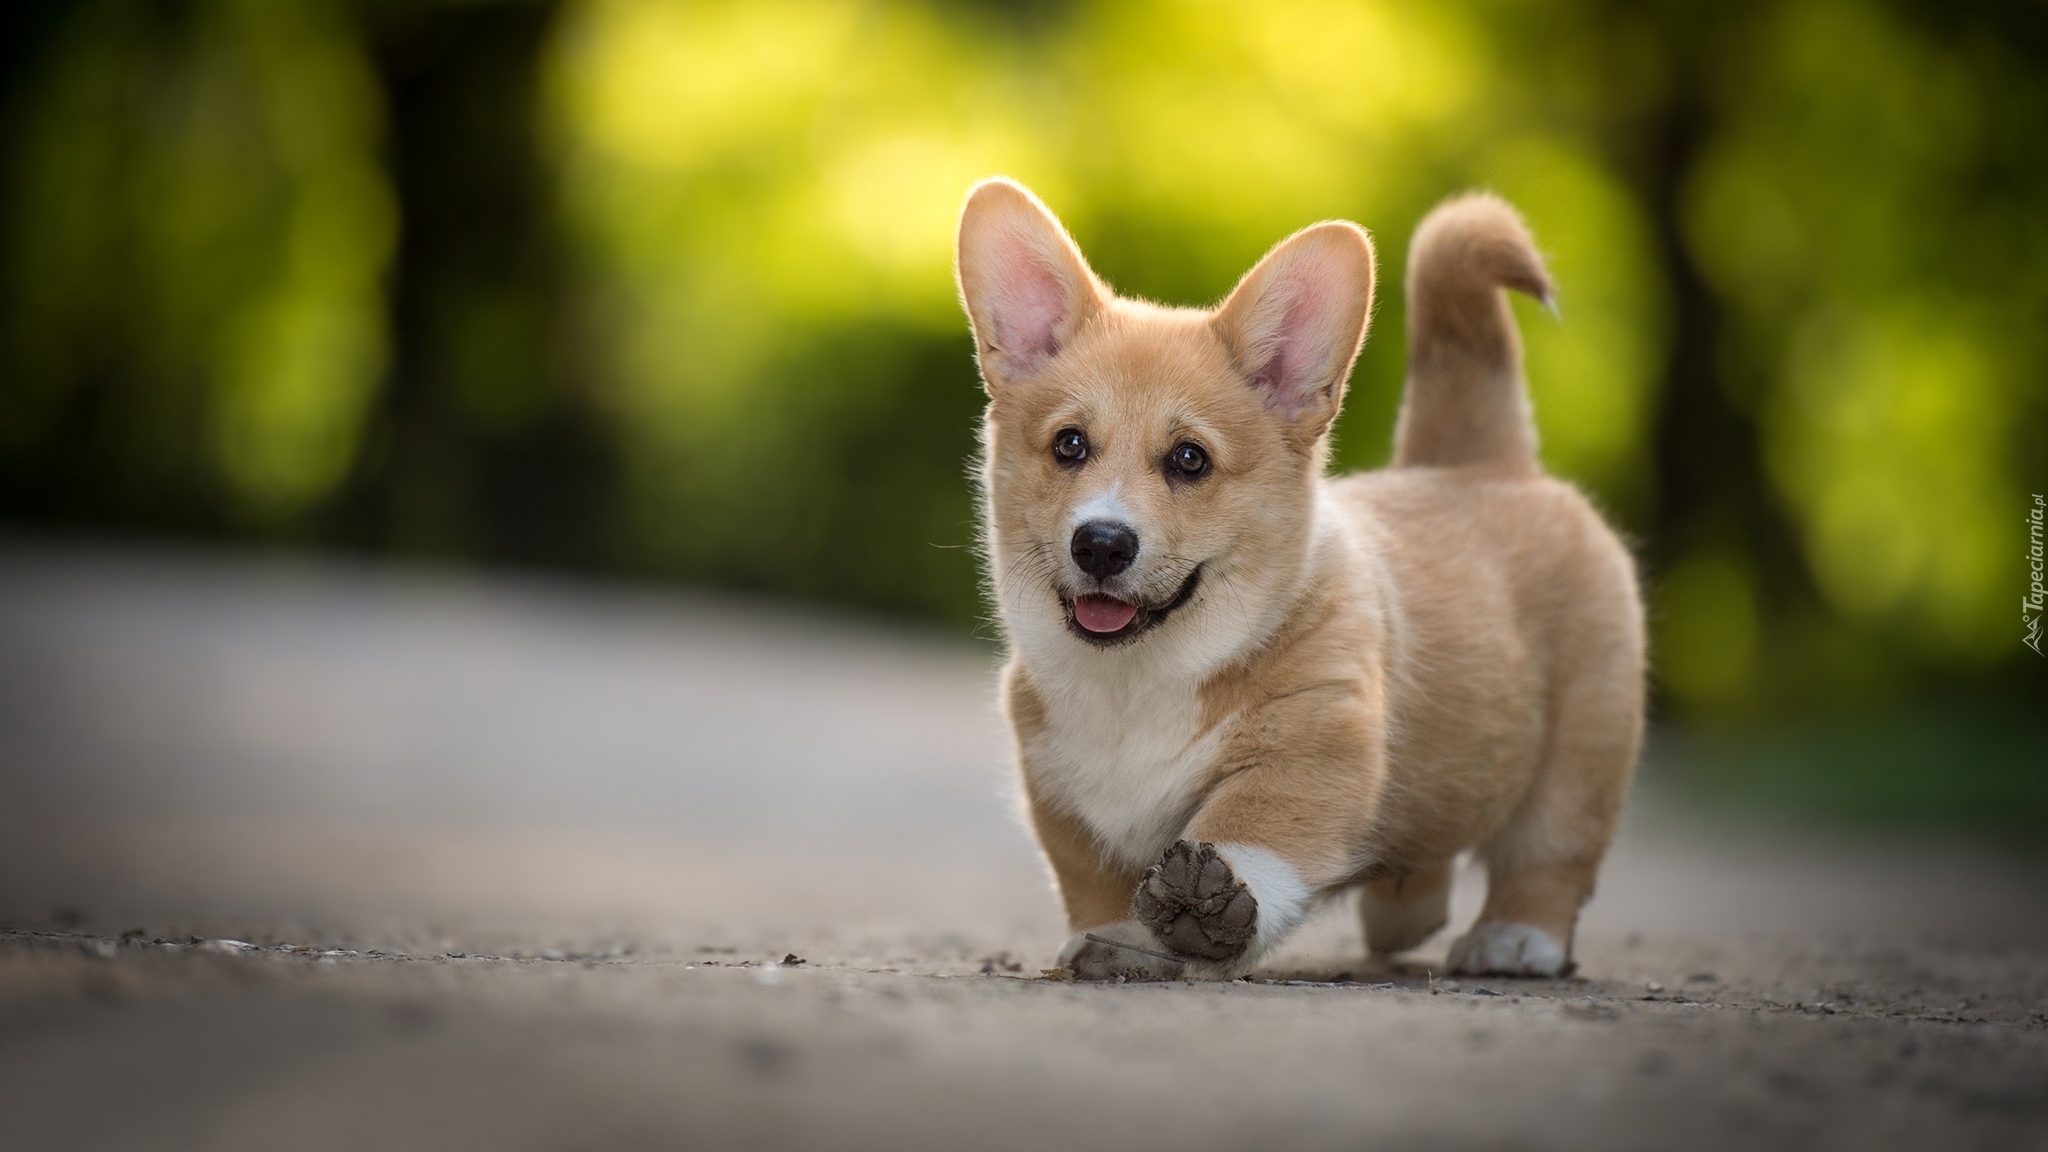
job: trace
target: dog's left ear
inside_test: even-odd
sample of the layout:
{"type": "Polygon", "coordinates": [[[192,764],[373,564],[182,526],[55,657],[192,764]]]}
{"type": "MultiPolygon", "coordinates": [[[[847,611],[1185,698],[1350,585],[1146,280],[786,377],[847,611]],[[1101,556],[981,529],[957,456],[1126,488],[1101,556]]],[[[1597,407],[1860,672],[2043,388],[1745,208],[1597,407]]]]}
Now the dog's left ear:
{"type": "Polygon", "coordinates": [[[1369,321],[1374,283],[1374,251],[1367,233],[1354,223],[1333,220],[1308,227],[1276,245],[1241,281],[1210,320],[1249,383],[1263,394],[1268,407],[1289,423],[1295,436],[1311,442],[1325,431],[1338,412],[1349,371],[1361,347],[1369,321]]]}

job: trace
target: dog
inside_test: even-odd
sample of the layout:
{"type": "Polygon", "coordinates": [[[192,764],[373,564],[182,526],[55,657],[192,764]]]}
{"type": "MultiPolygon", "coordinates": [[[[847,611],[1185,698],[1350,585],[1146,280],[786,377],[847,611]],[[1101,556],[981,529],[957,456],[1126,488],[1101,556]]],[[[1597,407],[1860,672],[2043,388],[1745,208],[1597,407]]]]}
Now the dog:
{"type": "Polygon", "coordinates": [[[1407,274],[1409,363],[1390,466],[1370,473],[1326,477],[1329,433],[1371,316],[1376,262],[1368,233],[1347,221],[1317,223],[1279,242],[1214,309],[1171,308],[1115,295],[1093,272],[1057,218],[1023,185],[997,177],[970,190],[959,223],[956,275],[988,401],[982,432],[981,497],[987,579],[1009,651],[1001,685],[1030,823],[1051,869],[1070,929],[1059,963],[1074,979],[1223,979],[1242,973],[1304,920],[1316,901],[1356,887],[1367,949],[1380,957],[1416,948],[1446,924],[1455,857],[1471,849],[1487,866],[1487,899],[1475,924],[1449,948],[1451,972],[1546,977],[1569,972],[1577,918],[1613,833],[1640,748],[1645,709],[1644,618],[1632,556],[1579,490],[1542,472],[1507,288],[1551,302],[1553,288],[1524,223],[1502,199],[1474,193],[1440,204],[1416,230],[1407,274]]]}

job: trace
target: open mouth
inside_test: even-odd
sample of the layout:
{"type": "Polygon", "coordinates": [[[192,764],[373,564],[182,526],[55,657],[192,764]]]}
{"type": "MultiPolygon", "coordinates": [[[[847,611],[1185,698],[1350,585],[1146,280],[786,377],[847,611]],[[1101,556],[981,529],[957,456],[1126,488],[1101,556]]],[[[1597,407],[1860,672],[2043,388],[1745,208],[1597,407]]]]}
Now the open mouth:
{"type": "Polygon", "coordinates": [[[1175,610],[1190,601],[1199,581],[1201,569],[1198,565],[1187,577],[1173,596],[1161,605],[1149,606],[1099,594],[1063,597],[1069,630],[1081,638],[1099,646],[1113,646],[1133,639],[1161,623],[1175,610]]]}

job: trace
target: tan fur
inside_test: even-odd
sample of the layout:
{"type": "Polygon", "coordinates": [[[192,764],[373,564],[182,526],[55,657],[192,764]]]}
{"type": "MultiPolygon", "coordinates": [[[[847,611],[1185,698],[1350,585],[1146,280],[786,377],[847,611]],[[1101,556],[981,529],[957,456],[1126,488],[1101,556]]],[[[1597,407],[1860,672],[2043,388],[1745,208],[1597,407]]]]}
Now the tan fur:
{"type": "MultiPolygon", "coordinates": [[[[1487,861],[1490,893],[1479,923],[1538,927],[1568,952],[1579,906],[1590,893],[1637,755],[1643,715],[1643,620],[1630,556],[1577,490],[1539,472],[1505,284],[1548,297],[1549,283],[1513,210],[1488,196],[1450,201],[1418,228],[1409,279],[1413,360],[1391,469],[1325,479],[1327,435],[1370,311],[1373,254],[1363,231],[1344,223],[1317,224],[1277,246],[1215,311],[1171,309],[1116,297],[1100,284],[1049,212],[1018,185],[988,180],[971,192],[962,219],[959,277],[991,399],[984,428],[987,550],[992,587],[1012,650],[1003,688],[1031,816],[1076,934],[1125,921],[1141,874],[1178,840],[1266,849],[1287,863],[1313,896],[1364,886],[1363,918],[1375,952],[1410,948],[1439,927],[1452,857],[1475,848],[1487,861]],[[1193,571],[1195,594],[1152,629],[1116,647],[1097,647],[1068,626],[1066,602],[1096,585],[1067,555],[1080,508],[1115,510],[1143,539],[1136,563],[1100,589],[1135,603],[1164,606],[1193,571]],[[1209,453],[1209,475],[1182,481],[1160,462],[1184,440],[1209,453]],[[1079,467],[1055,460],[1049,445],[1067,427],[1086,431],[1090,455],[1079,467]]],[[[1474,931],[1465,956],[1482,955],[1485,933],[1474,931]]]]}

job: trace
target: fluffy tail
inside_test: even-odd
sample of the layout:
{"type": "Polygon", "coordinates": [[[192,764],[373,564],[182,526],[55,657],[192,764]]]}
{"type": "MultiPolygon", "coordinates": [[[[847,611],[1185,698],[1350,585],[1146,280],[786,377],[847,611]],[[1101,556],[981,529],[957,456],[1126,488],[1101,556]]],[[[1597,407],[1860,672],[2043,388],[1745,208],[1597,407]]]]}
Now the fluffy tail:
{"type": "Polygon", "coordinates": [[[1528,231],[1513,208],[1497,196],[1477,192],[1446,201],[1428,215],[1413,236],[1407,274],[1409,365],[1395,441],[1394,466],[1454,466],[1492,463],[1534,472],[1536,435],[1527,398],[1519,336],[1502,288],[1515,288],[1551,305],[1552,287],[1528,231]]]}

